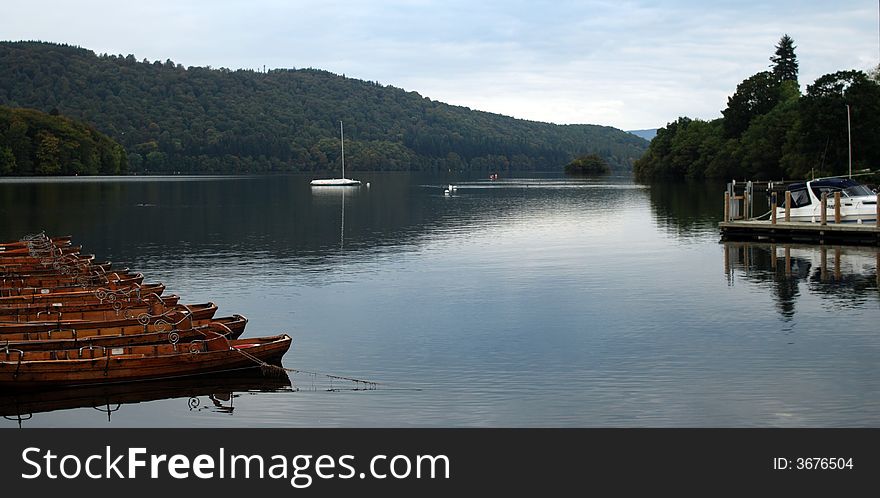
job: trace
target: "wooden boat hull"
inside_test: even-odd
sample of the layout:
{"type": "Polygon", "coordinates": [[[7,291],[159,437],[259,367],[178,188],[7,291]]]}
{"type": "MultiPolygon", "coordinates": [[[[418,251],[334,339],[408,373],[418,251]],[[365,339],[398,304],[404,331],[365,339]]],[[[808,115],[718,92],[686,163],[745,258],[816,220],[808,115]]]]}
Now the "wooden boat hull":
{"type": "Polygon", "coordinates": [[[108,286],[112,285],[121,286],[130,285],[134,283],[141,285],[145,276],[141,273],[124,270],[110,273],[95,271],[90,273],[64,274],[57,272],[40,275],[35,275],[24,273],[11,273],[7,275],[0,275],[0,288],[16,289],[37,288],[35,289],[84,286],[88,284],[94,287],[108,286]]]}
{"type": "Polygon", "coordinates": [[[59,258],[66,255],[77,255],[82,248],[81,246],[63,245],[49,245],[44,246],[26,247],[11,248],[4,251],[0,251],[0,261],[4,261],[8,259],[35,260],[46,258],[59,258]]]}
{"type": "Polygon", "coordinates": [[[18,307],[0,308],[0,321],[20,322],[54,320],[103,320],[122,317],[132,318],[144,313],[148,313],[156,315],[164,313],[179,305],[180,296],[172,294],[167,296],[142,296],[141,300],[123,301],[118,300],[111,302],[107,301],[100,303],[71,303],[67,304],[58,302],[42,303],[18,307]]]}
{"type": "Polygon", "coordinates": [[[57,246],[66,246],[71,244],[72,236],[69,235],[53,237],[48,237],[43,234],[37,234],[36,236],[19,240],[0,243],[0,251],[3,251],[20,248],[26,248],[35,246],[39,247],[53,244],[57,246]]]}
{"type": "Polygon", "coordinates": [[[112,291],[126,289],[143,284],[144,274],[125,275],[108,277],[104,276],[97,276],[61,277],[53,279],[39,279],[31,280],[8,278],[0,279],[0,297],[23,296],[38,294],[56,294],[60,292],[69,292],[89,290],[95,290],[101,288],[105,288],[112,291]]]}
{"type": "Polygon", "coordinates": [[[186,326],[193,325],[200,325],[214,317],[218,307],[214,302],[191,305],[183,305],[165,313],[156,315],[144,313],[132,316],[119,315],[105,320],[47,320],[38,322],[34,321],[24,323],[0,321],[0,340],[13,340],[13,334],[20,340],[36,339],[48,333],[72,333],[81,337],[86,335],[97,335],[145,331],[161,328],[168,331],[174,325],[186,326]],[[94,330],[94,334],[88,332],[94,330]]]}
{"type": "Polygon", "coordinates": [[[28,351],[53,351],[85,347],[102,348],[151,344],[160,344],[187,343],[196,340],[204,340],[208,338],[205,332],[214,332],[222,335],[229,339],[238,339],[243,333],[247,324],[247,318],[242,315],[235,315],[231,317],[223,317],[206,321],[196,326],[163,330],[158,330],[110,333],[88,336],[77,336],[71,337],[69,333],[63,337],[56,335],[35,339],[23,339],[3,338],[0,342],[0,354],[6,349],[28,351]]]}
{"type": "Polygon", "coordinates": [[[6,309],[45,303],[84,304],[110,302],[118,300],[125,300],[130,301],[149,294],[161,295],[165,289],[164,284],[159,283],[155,284],[137,285],[125,288],[113,290],[107,289],[82,290],[65,292],[52,292],[44,294],[35,294],[23,296],[0,297],[0,313],[6,309]]]}
{"type": "Polygon", "coordinates": [[[152,379],[164,379],[259,368],[264,364],[280,365],[280,361],[291,345],[291,338],[285,334],[264,338],[241,339],[230,341],[220,336],[204,341],[173,345],[160,345],[36,352],[26,351],[0,350],[0,387],[7,389],[27,389],[125,382],[152,379]]]}

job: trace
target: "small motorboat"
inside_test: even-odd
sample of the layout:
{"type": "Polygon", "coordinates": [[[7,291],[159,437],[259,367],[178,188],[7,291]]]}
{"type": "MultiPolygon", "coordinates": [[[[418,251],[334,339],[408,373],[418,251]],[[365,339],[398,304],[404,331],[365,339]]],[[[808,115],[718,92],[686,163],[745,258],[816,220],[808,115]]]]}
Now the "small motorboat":
{"type": "MultiPolygon", "coordinates": [[[[823,193],[827,194],[826,207],[826,219],[833,222],[835,210],[834,200],[836,191],[840,193],[840,213],[842,222],[877,222],[877,194],[868,187],[850,178],[835,177],[818,179],[802,182],[790,183],[786,188],[791,194],[790,220],[794,222],[819,222],[821,218],[821,198],[823,193]]],[[[776,219],[784,219],[785,213],[785,202],[784,197],[777,200],[776,219]]]]}

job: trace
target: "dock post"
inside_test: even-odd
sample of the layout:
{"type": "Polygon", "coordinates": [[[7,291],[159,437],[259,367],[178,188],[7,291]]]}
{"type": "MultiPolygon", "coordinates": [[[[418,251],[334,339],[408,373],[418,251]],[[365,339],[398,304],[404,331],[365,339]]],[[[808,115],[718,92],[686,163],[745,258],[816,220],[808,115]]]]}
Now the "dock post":
{"type": "Polygon", "coordinates": [[[785,193],[785,222],[790,222],[791,198],[791,192],[787,190],[785,193]]]}
{"type": "Polygon", "coordinates": [[[749,193],[747,188],[743,195],[743,216],[744,220],[749,220],[751,216],[750,209],[750,198],[749,193]]]}
{"type": "Polygon", "coordinates": [[[821,225],[827,225],[827,193],[823,192],[821,195],[821,225]]]}
{"type": "MultiPolygon", "coordinates": [[[[877,195],[878,201],[876,205],[876,226],[880,228],[880,194],[877,195]]],[[[878,278],[880,278],[880,270],[878,270],[878,278]]],[[[877,254],[880,255],[880,253],[877,254]]]]}
{"type": "Polygon", "coordinates": [[[724,195],[724,222],[728,222],[729,220],[730,206],[730,196],[729,192],[726,191],[724,195]]]}
{"type": "Polygon", "coordinates": [[[777,215],[776,211],[777,207],[777,193],[773,192],[771,195],[771,224],[776,226],[777,220],[777,215]]]}
{"type": "Polygon", "coordinates": [[[841,223],[840,203],[841,199],[841,195],[839,191],[834,193],[834,201],[835,205],[834,214],[834,223],[841,223]]]}

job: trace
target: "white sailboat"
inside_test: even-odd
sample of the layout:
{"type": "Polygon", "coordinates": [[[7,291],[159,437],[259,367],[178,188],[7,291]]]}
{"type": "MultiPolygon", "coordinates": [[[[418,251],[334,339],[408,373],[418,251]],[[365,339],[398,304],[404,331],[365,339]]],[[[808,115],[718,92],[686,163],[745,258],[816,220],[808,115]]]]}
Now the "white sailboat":
{"type": "Polygon", "coordinates": [[[349,179],[345,178],[344,168],[345,164],[344,155],[344,143],[343,124],[340,120],[340,132],[342,157],[342,171],[341,178],[329,179],[316,179],[311,181],[310,186],[336,187],[359,186],[362,184],[359,180],[349,179]]]}

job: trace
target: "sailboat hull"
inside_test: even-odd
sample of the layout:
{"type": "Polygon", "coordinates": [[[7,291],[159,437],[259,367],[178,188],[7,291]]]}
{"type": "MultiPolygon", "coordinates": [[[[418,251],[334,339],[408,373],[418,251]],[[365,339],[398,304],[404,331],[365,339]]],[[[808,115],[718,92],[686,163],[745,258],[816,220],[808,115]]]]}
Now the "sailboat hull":
{"type": "Polygon", "coordinates": [[[339,187],[354,186],[360,186],[361,182],[357,180],[342,178],[336,179],[316,179],[311,181],[310,185],[313,186],[339,187]]]}

